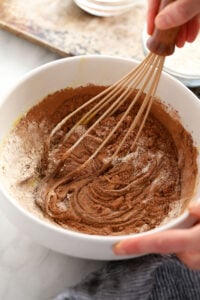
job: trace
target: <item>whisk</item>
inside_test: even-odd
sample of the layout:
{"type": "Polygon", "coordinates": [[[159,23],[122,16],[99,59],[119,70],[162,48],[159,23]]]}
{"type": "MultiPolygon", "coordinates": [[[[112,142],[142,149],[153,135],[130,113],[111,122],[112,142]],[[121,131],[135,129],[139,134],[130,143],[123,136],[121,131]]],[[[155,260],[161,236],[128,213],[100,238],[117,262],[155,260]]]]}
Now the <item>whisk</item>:
{"type": "MultiPolygon", "coordinates": [[[[70,172],[63,178],[58,179],[56,183],[52,189],[59,186],[59,184],[65,183],[73,179],[73,176],[79,172],[95,158],[105,146],[119,128],[123,122],[145,91],[145,95],[138,111],[132,123],[116,149],[108,161],[101,166],[98,170],[99,174],[103,173],[110,165],[116,157],[132,131],[136,128],[138,128],[137,133],[131,147],[133,149],[137,142],[145,123],[151,108],[159,81],[165,59],[165,56],[170,55],[174,52],[175,43],[179,28],[175,28],[163,31],[161,31],[155,28],[153,35],[148,41],[148,47],[150,52],[144,60],[134,69],[114,84],[96,96],[86,102],[59,122],[51,132],[45,146],[45,151],[47,154],[52,140],[62,127],[72,118],[79,115],[81,111],[88,110],[64,136],[63,142],[67,141],[77,129],[81,125],[86,125],[91,124],[87,129],[66,151],[53,172],[52,176],[56,176],[63,164],[76,148],[96,127],[104,119],[113,115],[129,98],[133,90],[138,90],[134,98],[130,103],[122,115],[118,123],[113,128],[107,136],[88,159],[74,170],[70,172]],[[102,110],[106,110],[101,114],[102,110]]],[[[159,10],[161,10],[173,0],[162,0],[159,10]]]]}

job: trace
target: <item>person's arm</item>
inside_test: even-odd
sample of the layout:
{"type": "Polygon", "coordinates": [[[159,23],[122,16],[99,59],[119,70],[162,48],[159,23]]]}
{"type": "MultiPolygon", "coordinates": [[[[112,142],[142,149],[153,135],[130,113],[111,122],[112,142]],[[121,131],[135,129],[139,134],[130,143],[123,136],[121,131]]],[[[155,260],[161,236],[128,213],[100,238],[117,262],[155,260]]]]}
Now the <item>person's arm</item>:
{"type": "MultiPolygon", "coordinates": [[[[188,229],[171,230],[154,234],[127,239],[115,245],[113,251],[118,255],[136,254],[159,253],[174,253],[188,266],[194,269],[200,269],[200,203],[190,205],[189,210],[190,214],[196,217],[199,221],[196,225],[188,229]]],[[[162,30],[171,28],[182,25],[179,34],[177,42],[177,47],[182,47],[185,42],[193,42],[198,34],[199,30],[200,0],[177,0],[167,6],[159,14],[158,11],[160,0],[149,0],[147,19],[147,28],[149,35],[153,34],[154,26],[162,30]]]]}
{"type": "Polygon", "coordinates": [[[200,27],[199,18],[200,20],[200,0],[177,0],[170,4],[165,7],[162,11],[158,13],[158,9],[160,4],[160,0],[148,0],[147,21],[147,30],[148,34],[152,35],[155,25],[159,29],[163,30],[182,25],[176,44],[179,47],[183,47],[186,42],[193,42],[196,38],[198,34],[200,27]]]}
{"type": "Polygon", "coordinates": [[[116,244],[113,250],[118,255],[136,254],[159,253],[164,254],[171,253],[175,253],[179,259],[183,262],[189,267],[193,269],[200,269],[200,204],[198,203],[190,206],[189,210],[190,214],[194,216],[199,219],[199,223],[191,228],[187,229],[176,229],[145,236],[142,236],[128,239],[116,244]]]}

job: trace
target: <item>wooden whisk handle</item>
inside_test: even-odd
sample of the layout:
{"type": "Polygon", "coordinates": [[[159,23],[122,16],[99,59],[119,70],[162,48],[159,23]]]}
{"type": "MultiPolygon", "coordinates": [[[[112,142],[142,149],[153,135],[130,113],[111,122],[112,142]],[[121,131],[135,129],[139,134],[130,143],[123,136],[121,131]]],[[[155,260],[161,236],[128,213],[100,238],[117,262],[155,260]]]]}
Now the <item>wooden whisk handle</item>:
{"type": "MultiPolygon", "coordinates": [[[[176,27],[165,30],[160,30],[155,27],[153,34],[147,41],[147,46],[149,50],[153,53],[163,56],[167,56],[172,54],[174,51],[176,40],[180,29],[180,25],[179,27],[176,27]]],[[[177,0],[161,0],[159,10],[160,11],[169,4],[177,0]]]]}

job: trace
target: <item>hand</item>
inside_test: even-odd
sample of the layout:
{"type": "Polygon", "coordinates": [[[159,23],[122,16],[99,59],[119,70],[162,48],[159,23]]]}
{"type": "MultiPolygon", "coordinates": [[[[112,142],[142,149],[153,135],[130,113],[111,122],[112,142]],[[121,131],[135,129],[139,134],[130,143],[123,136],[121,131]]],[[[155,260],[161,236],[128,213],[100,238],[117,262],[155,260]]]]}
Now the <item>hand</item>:
{"type": "Polygon", "coordinates": [[[171,253],[175,253],[180,260],[184,263],[190,268],[195,269],[200,269],[200,204],[193,204],[189,207],[189,211],[191,215],[195,216],[199,221],[196,225],[191,228],[187,229],[179,229],[169,230],[164,232],[156,233],[151,235],[132,238],[122,241],[115,245],[114,250],[115,254],[119,255],[136,254],[158,253],[163,254],[171,253]]]}
{"type": "Polygon", "coordinates": [[[182,25],[181,27],[176,44],[179,47],[183,47],[186,42],[193,42],[196,38],[198,34],[200,27],[199,18],[200,20],[200,0],[177,0],[170,4],[165,7],[162,11],[158,13],[159,6],[161,0],[148,0],[147,21],[147,30],[148,34],[152,35],[154,28],[154,24],[158,29],[163,30],[182,25]]]}

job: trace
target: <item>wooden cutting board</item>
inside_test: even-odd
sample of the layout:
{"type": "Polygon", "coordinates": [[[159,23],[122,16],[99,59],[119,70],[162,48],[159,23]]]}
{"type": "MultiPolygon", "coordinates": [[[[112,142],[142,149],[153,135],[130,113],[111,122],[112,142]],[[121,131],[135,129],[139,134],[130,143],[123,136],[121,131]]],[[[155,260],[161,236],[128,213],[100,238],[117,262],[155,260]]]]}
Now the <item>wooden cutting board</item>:
{"type": "Polygon", "coordinates": [[[143,53],[141,38],[145,20],[145,1],[141,0],[141,4],[134,6],[128,13],[115,17],[103,18],[90,15],[84,12],[71,0],[0,0],[0,27],[12,32],[22,37],[38,43],[63,56],[81,55],[88,54],[94,54],[115,55],[130,58],[143,59],[143,53]]]}

